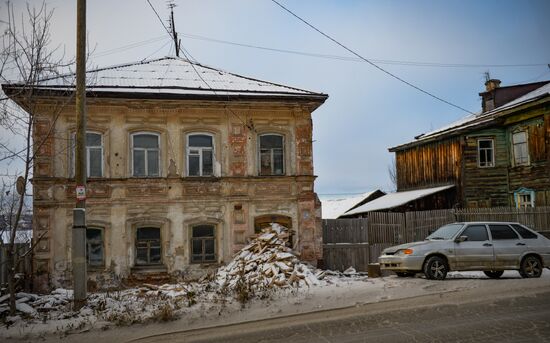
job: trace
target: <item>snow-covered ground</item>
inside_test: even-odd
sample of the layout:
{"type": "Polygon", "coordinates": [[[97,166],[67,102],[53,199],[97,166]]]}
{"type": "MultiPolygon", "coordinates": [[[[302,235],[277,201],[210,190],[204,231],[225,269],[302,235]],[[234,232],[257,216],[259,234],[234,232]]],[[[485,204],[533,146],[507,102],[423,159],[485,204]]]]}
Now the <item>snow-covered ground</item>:
{"type": "Polygon", "coordinates": [[[399,278],[395,276],[370,279],[365,274],[345,275],[338,273],[328,273],[318,284],[307,287],[277,289],[264,298],[253,298],[243,306],[235,297],[222,295],[199,284],[185,284],[163,285],[154,290],[154,286],[135,288],[113,293],[95,293],[90,295],[88,305],[78,312],[71,311],[69,301],[72,292],[64,290],[56,290],[51,295],[40,297],[40,301],[53,302],[53,306],[59,308],[48,311],[38,311],[24,319],[19,317],[8,327],[4,326],[0,328],[0,338],[5,339],[29,339],[41,337],[69,337],[80,342],[93,341],[94,335],[105,330],[113,334],[118,333],[126,336],[153,334],[162,332],[230,324],[246,321],[359,305],[439,293],[451,292],[482,287],[506,288],[515,287],[519,289],[528,285],[550,286],[550,272],[546,270],[540,279],[521,279],[517,272],[506,272],[501,280],[489,280],[482,272],[457,272],[449,274],[448,280],[442,282],[427,280],[419,276],[415,278],[399,278]],[[67,301],[67,305],[56,305],[56,301],[60,304],[67,301]]]}
{"type": "Polygon", "coordinates": [[[370,278],[351,269],[343,273],[317,270],[301,262],[298,257],[285,243],[289,233],[283,228],[275,225],[267,229],[235,256],[234,260],[218,270],[216,274],[196,282],[156,285],[143,284],[139,287],[110,292],[89,293],[87,305],[78,311],[71,310],[72,290],[58,289],[47,295],[17,293],[18,316],[7,317],[7,296],[0,297],[0,312],[3,322],[0,328],[0,339],[5,340],[32,340],[38,338],[56,339],[61,336],[80,343],[97,341],[96,336],[109,329],[109,340],[118,335],[125,340],[168,331],[184,330],[236,323],[329,309],[339,308],[406,298],[492,286],[495,290],[531,287],[550,287],[550,272],[546,270],[540,279],[522,279],[517,272],[506,272],[500,281],[489,279],[481,272],[454,272],[444,281],[427,280],[423,277],[399,278],[393,275],[381,278],[370,278]]]}

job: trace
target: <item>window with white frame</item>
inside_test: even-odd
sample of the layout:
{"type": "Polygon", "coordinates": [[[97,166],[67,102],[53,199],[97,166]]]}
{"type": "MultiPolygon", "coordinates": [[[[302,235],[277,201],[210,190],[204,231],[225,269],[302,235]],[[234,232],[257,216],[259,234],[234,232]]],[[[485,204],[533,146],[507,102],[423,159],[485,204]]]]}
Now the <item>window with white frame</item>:
{"type": "Polygon", "coordinates": [[[494,139],[478,139],[478,167],[494,167],[494,139]]]}
{"type": "Polygon", "coordinates": [[[214,151],[213,136],[209,134],[199,133],[193,133],[188,135],[187,136],[187,145],[186,149],[187,153],[187,176],[213,176],[214,160],[214,151]]]}
{"type": "MultiPolygon", "coordinates": [[[[86,167],[87,177],[92,178],[99,177],[103,177],[103,135],[99,133],[91,132],[86,132],[86,167]]],[[[75,159],[76,139],[74,132],[71,136],[71,170],[70,174],[73,178],[75,174],[75,165],[76,157],[75,159]]]]}
{"type": "Polygon", "coordinates": [[[160,162],[159,135],[155,133],[136,133],[132,135],[132,175],[136,177],[151,177],[160,176],[160,162]]]}
{"type": "Polygon", "coordinates": [[[519,132],[513,133],[512,138],[513,151],[514,159],[514,165],[525,165],[529,164],[529,159],[528,144],[527,135],[526,131],[521,131],[519,132]]]}
{"type": "Polygon", "coordinates": [[[259,175],[284,175],[284,136],[279,134],[263,134],[259,136],[259,175]]]}

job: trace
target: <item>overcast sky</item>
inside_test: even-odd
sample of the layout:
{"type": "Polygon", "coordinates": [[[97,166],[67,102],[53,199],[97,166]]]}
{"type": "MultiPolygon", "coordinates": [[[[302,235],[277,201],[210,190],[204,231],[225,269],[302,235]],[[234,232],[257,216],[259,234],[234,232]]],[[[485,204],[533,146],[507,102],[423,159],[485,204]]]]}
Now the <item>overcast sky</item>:
{"type": "MultiPolygon", "coordinates": [[[[387,148],[412,140],[414,136],[463,117],[467,113],[436,100],[390,77],[364,62],[306,56],[255,49],[208,41],[196,36],[270,48],[349,57],[353,56],[282,10],[270,0],[176,0],[175,17],[184,48],[201,63],[239,74],[330,94],[327,102],[313,113],[316,190],[320,195],[362,192],[379,188],[388,191],[392,186],[387,174],[392,157],[387,148]]],[[[470,111],[480,111],[479,93],[484,90],[484,72],[488,71],[505,85],[550,79],[550,19],[550,0],[496,1],[359,1],[279,0],[287,7],[339,41],[369,59],[443,64],[447,67],[379,63],[381,67],[420,87],[470,111]],[[467,63],[467,67],[448,66],[467,63]]],[[[174,54],[168,35],[146,0],[88,0],[88,22],[89,42],[95,49],[94,64],[100,67],[174,54]]],[[[63,45],[69,55],[74,55],[76,1],[51,0],[46,2],[55,12],[52,28],[53,44],[63,45]]],[[[166,0],[150,0],[163,20],[168,20],[169,11],[166,0]]],[[[26,2],[15,0],[16,10],[26,2]]],[[[2,3],[0,12],[4,17],[6,7],[2,3]]],[[[36,5],[42,1],[29,1],[36,5]]]]}

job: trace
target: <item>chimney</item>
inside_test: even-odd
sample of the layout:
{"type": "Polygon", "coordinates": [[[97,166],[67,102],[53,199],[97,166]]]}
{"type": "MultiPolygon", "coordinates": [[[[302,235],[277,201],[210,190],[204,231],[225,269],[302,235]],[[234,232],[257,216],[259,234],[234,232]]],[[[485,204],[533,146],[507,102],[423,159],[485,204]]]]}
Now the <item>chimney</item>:
{"type": "Polygon", "coordinates": [[[495,89],[500,87],[500,85],[501,81],[497,79],[490,79],[485,82],[486,91],[489,92],[493,91],[495,89]]]}
{"type": "Polygon", "coordinates": [[[478,94],[482,96],[482,112],[486,112],[491,110],[495,108],[495,101],[496,91],[500,86],[501,81],[497,79],[491,79],[489,77],[485,83],[486,91],[478,94]]]}

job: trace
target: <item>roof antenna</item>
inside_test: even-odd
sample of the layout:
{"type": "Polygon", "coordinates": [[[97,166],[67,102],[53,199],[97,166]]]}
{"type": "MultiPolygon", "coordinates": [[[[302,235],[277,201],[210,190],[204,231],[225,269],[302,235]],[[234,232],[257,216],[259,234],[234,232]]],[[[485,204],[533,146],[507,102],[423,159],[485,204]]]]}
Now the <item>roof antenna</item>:
{"type": "Polygon", "coordinates": [[[173,10],[176,5],[173,1],[174,0],[169,0],[168,2],[168,6],[170,9],[170,24],[172,33],[172,37],[174,42],[176,54],[176,57],[179,57],[180,50],[181,40],[178,40],[177,32],[176,31],[175,26],[174,15],[173,10]]]}

